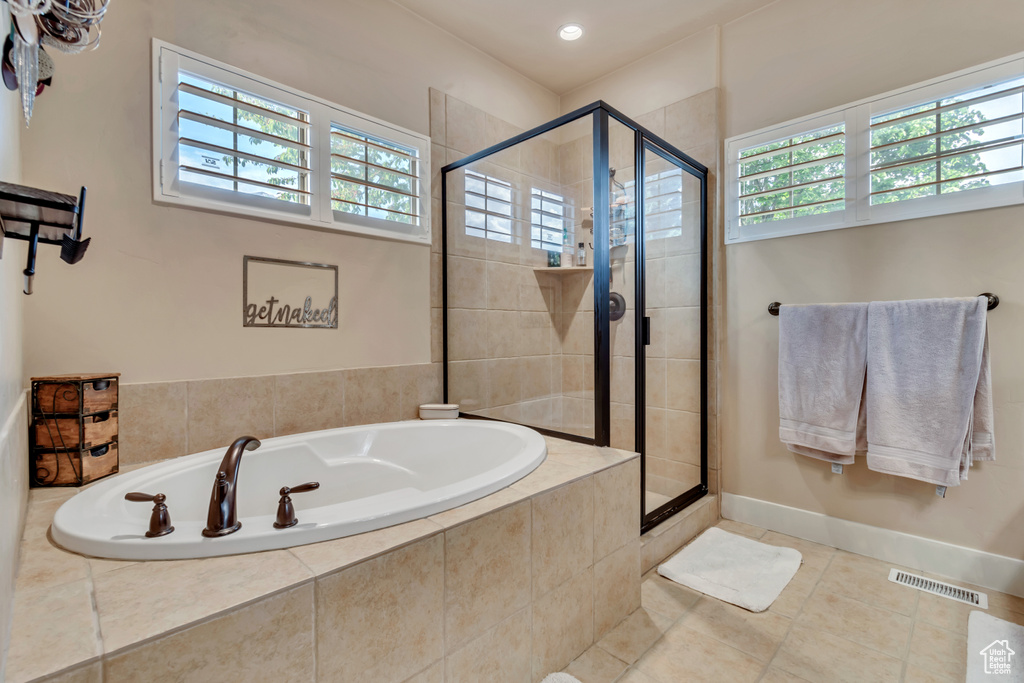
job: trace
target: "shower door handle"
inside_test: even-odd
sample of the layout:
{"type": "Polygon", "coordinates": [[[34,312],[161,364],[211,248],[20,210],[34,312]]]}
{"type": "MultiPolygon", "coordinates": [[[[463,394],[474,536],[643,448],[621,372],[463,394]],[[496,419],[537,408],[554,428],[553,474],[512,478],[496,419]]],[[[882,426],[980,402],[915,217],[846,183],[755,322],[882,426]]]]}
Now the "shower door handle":
{"type": "Polygon", "coordinates": [[[646,346],[651,344],[651,330],[650,325],[651,321],[650,317],[643,317],[642,336],[642,340],[644,345],[646,346]]]}

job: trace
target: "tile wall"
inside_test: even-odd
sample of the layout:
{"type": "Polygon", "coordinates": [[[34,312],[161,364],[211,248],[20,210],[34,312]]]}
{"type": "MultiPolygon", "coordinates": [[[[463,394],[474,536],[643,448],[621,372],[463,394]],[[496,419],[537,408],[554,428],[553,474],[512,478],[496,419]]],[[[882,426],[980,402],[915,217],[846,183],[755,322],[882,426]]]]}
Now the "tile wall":
{"type": "Polygon", "coordinates": [[[120,424],[119,443],[120,462],[127,465],[165,459],[229,445],[237,436],[248,435],[263,438],[331,428],[417,418],[419,404],[440,402],[442,392],[441,364],[424,364],[250,377],[120,385],[119,393],[120,424]]]}
{"type": "Polygon", "coordinates": [[[241,680],[429,682],[536,681],[563,668],[640,606],[639,460],[627,454],[548,439],[549,457],[537,470],[509,488],[477,501],[421,520],[334,541],[248,555],[168,562],[120,562],[85,558],[47,546],[45,531],[53,511],[66,498],[67,490],[34,491],[25,544],[50,554],[46,563],[22,567],[15,613],[18,636],[12,643],[10,683],[33,681],[109,683],[144,680],[159,672],[161,679],[182,681],[241,680]]]}
{"type": "MultiPolygon", "coordinates": [[[[564,196],[573,209],[573,243],[592,242],[592,234],[582,226],[583,208],[593,206],[591,121],[586,119],[561,127],[552,135],[518,146],[470,167],[510,182],[518,193],[514,235],[520,247],[465,234],[462,175],[449,174],[449,352],[451,360],[450,400],[461,403],[465,411],[583,435],[593,434],[593,275],[536,271],[545,253],[529,246],[529,187],[538,185],[564,196]]],[[[647,288],[653,335],[647,370],[648,400],[647,422],[649,510],[700,482],[699,286],[698,191],[692,182],[684,185],[679,210],[683,223],[681,236],[649,241],[647,288]]],[[[485,112],[438,91],[431,90],[431,129],[435,195],[440,198],[440,160],[453,161],[522,132],[485,112]]],[[[638,122],[710,168],[709,187],[716,188],[719,151],[719,90],[712,89],[637,118],[638,122]]],[[[612,446],[634,450],[634,318],[631,312],[613,324],[612,446]]],[[[709,311],[709,485],[712,493],[718,492],[716,306],[709,311]]],[[[612,121],[611,160],[618,181],[630,186],[634,156],[631,132],[612,121]]],[[[716,199],[713,188],[709,196],[710,302],[718,301],[719,262],[716,199]]],[[[440,241],[436,239],[432,275],[435,293],[433,337],[435,352],[440,354],[441,280],[440,241]]],[[[613,289],[633,303],[633,247],[624,261],[613,265],[613,289]]],[[[440,209],[435,209],[434,224],[440,227],[440,209]]],[[[593,263],[592,250],[588,249],[588,265],[593,263]]]]}

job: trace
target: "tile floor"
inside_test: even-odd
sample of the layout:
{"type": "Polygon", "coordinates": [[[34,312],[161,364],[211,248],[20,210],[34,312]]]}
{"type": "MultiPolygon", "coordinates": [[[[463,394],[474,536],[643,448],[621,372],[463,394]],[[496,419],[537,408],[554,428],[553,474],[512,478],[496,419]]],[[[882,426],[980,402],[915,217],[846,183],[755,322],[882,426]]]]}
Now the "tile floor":
{"type": "MultiPolygon", "coordinates": [[[[966,674],[966,637],[969,606],[888,582],[891,564],[725,519],[716,526],[772,544],[796,548],[804,555],[801,569],[770,609],[758,615],[701,594],[649,572],[642,584],[642,607],[566,668],[583,683],[675,683],[705,681],[743,683],[829,682],[962,682],[966,674]]],[[[983,589],[989,595],[989,614],[1024,625],[1024,599],[983,589]]]]}

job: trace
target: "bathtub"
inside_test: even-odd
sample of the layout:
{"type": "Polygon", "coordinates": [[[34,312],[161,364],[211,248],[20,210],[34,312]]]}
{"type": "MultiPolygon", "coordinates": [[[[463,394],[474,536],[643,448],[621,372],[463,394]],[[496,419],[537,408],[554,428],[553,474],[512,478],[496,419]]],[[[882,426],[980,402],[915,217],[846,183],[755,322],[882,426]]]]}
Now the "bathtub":
{"type": "Polygon", "coordinates": [[[530,428],[504,423],[468,420],[416,421],[350,427],[265,439],[261,447],[242,456],[237,483],[237,514],[242,526],[236,533],[212,539],[202,536],[215,475],[226,449],[202,452],[155,464],[99,482],[71,498],[57,510],[52,523],[53,540],[66,549],[91,556],[127,560],[185,559],[227,555],[283,548],[339,538],[426,517],[489,495],[526,476],[543,462],[547,453],[544,439],[530,428]],[[164,493],[174,532],[162,537],[146,538],[153,503],[128,502],[123,498],[127,492],[164,493]],[[287,529],[274,529],[280,489],[312,481],[320,482],[319,490],[291,495],[299,523],[287,529]]]}

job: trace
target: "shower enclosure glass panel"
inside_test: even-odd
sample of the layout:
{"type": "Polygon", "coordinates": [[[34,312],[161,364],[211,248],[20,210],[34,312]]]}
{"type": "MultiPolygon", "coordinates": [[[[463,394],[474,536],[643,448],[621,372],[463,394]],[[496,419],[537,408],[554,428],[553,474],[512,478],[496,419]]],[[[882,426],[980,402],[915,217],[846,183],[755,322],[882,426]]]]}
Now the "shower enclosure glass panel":
{"type": "Polygon", "coordinates": [[[707,169],[657,136],[600,101],[442,168],[442,240],[445,400],[460,404],[461,416],[521,423],[559,437],[641,452],[641,528],[645,530],[707,493],[706,197],[707,169]]]}
{"type": "Polygon", "coordinates": [[[645,144],[643,150],[643,259],[645,275],[645,309],[650,331],[646,352],[644,482],[645,513],[654,513],[704,483],[702,436],[702,311],[701,178],[688,171],[680,160],[653,145],[645,144]]]}
{"type": "Polygon", "coordinates": [[[459,404],[466,415],[510,421],[545,430],[594,439],[594,315],[592,237],[590,233],[593,180],[593,117],[587,117],[445,174],[446,214],[448,400],[459,404]],[[574,267],[579,242],[584,242],[586,267],[574,267]]]}

